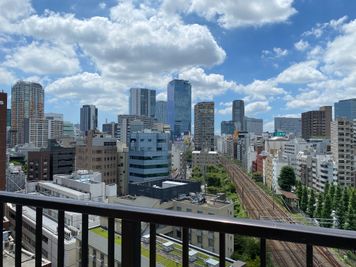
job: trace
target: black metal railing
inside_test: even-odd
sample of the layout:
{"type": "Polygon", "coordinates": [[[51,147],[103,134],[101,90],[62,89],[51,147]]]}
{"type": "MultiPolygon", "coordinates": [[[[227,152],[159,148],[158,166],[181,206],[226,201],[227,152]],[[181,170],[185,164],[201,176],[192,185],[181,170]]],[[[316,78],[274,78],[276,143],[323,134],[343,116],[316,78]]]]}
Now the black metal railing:
{"type": "MultiPolygon", "coordinates": [[[[114,266],[115,236],[115,218],[122,219],[122,253],[121,266],[140,266],[141,262],[141,222],[150,223],[150,254],[149,258],[150,266],[156,266],[156,226],[160,224],[182,227],[182,263],[184,267],[189,266],[189,229],[196,229],[219,232],[219,255],[220,267],[225,266],[225,234],[238,234],[260,238],[260,258],[261,266],[266,266],[266,239],[306,244],[306,266],[312,266],[313,252],[313,246],[320,246],[351,250],[356,250],[356,231],[350,231],[272,222],[246,219],[240,219],[189,213],[167,210],[137,207],[88,201],[82,201],[24,194],[18,193],[0,192],[0,219],[4,214],[4,203],[12,203],[16,205],[15,248],[15,267],[21,266],[22,218],[22,206],[36,207],[36,267],[41,267],[42,249],[42,217],[43,209],[51,209],[58,210],[58,246],[57,267],[64,267],[64,221],[65,211],[82,213],[81,266],[88,266],[88,214],[108,217],[108,266],[114,266]]],[[[3,267],[3,254],[0,252],[0,267],[3,267]]],[[[3,228],[3,220],[0,220],[0,227],[3,228]]],[[[1,231],[0,241],[3,239],[3,231],[1,231]]],[[[1,241],[0,248],[4,249],[1,241]]]]}

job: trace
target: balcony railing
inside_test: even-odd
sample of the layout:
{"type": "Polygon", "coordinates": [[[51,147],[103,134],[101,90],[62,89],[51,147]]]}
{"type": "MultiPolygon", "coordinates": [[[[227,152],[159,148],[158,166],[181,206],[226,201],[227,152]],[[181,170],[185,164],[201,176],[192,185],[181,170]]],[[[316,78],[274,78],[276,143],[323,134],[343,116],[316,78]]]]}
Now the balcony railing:
{"type": "MultiPolygon", "coordinates": [[[[122,219],[122,254],[121,265],[135,267],[141,264],[140,248],[141,244],[141,222],[146,222],[150,224],[149,264],[156,267],[156,226],[160,224],[182,227],[182,266],[189,266],[189,229],[196,229],[219,232],[219,255],[220,267],[225,266],[225,234],[237,234],[260,238],[260,258],[261,266],[266,266],[266,239],[306,244],[306,266],[313,266],[313,246],[320,246],[351,250],[356,250],[356,232],[350,231],[307,226],[292,224],[285,224],[266,221],[230,218],[165,210],[102,203],[87,201],[82,201],[24,194],[18,193],[0,192],[0,217],[3,218],[4,207],[5,203],[12,203],[16,205],[15,245],[15,266],[21,266],[22,220],[22,206],[29,206],[36,207],[36,267],[41,267],[42,249],[42,221],[43,209],[51,209],[58,210],[58,245],[57,266],[64,267],[64,219],[65,211],[82,213],[81,266],[88,266],[88,214],[108,217],[108,266],[114,266],[115,218],[122,219]]],[[[3,267],[3,254],[0,252],[0,267],[3,267]]],[[[0,247],[3,251],[3,242],[0,242],[0,247]]],[[[1,228],[3,228],[3,220],[0,220],[1,228]]],[[[4,232],[2,230],[0,240],[4,232]]]]}

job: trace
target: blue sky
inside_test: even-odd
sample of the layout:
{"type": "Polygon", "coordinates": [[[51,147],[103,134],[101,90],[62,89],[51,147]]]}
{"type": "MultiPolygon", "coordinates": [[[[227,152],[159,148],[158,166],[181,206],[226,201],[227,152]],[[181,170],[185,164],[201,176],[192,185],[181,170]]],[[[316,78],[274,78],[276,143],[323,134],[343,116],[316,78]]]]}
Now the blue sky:
{"type": "Polygon", "coordinates": [[[305,110],[317,109],[320,105],[332,105],[336,100],[356,97],[356,1],[306,0],[297,1],[289,0],[221,0],[104,1],[82,0],[78,1],[12,0],[0,0],[0,88],[9,93],[13,84],[19,79],[38,81],[45,87],[45,111],[63,113],[65,119],[74,122],[79,122],[79,109],[82,104],[94,104],[99,107],[99,122],[116,120],[117,114],[128,112],[128,88],[135,86],[143,86],[157,90],[158,99],[166,99],[166,84],[174,77],[190,80],[193,88],[193,103],[214,99],[216,111],[216,132],[220,132],[220,120],[231,120],[231,100],[244,98],[248,117],[264,118],[265,130],[273,130],[273,116],[297,116],[305,110]]]}

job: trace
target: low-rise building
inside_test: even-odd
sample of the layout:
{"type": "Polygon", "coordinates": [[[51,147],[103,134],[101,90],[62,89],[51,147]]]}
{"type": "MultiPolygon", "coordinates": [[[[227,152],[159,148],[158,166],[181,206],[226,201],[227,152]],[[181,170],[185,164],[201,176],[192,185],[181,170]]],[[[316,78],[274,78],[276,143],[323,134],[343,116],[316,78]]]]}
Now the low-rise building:
{"type": "Polygon", "coordinates": [[[26,174],[23,172],[22,167],[21,165],[15,165],[12,163],[10,163],[6,171],[6,191],[12,192],[21,191],[25,189],[26,178],[26,174]]]}
{"type": "Polygon", "coordinates": [[[217,151],[193,151],[192,154],[192,167],[199,167],[202,172],[204,168],[210,165],[215,165],[219,163],[219,156],[217,151]]]}
{"type": "Polygon", "coordinates": [[[330,155],[317,155],[313,157],[312,158],[312,187],[316,190],[320,192],[324,192],[324,190],[326,183],[332,184],[336,184],[337,182],[337,169],[336,164],[333,160],[332,156],[330,155]]]}

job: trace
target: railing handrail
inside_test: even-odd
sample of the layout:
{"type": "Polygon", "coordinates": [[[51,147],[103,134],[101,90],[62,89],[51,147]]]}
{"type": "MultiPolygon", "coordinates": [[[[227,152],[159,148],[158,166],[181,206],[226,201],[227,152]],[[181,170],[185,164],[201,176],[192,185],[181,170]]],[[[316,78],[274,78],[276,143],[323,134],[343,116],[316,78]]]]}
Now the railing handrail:
{"type": "Polygon", "coordinates": [[[30,206],[89,214],[107,217],[124,219],[134,221],[138,221],[189,228],[232,234],[237,234],[267,239],[277,240],[321,246],[354,250],[356,249],[356,231],[352,231],[317,227],[294,224],[289,224],[258,220],[233,218],[168,210],[141,207],[118,204],[114,204],[90,201],[76,200],[27,194],[0,191],[0,203],[11,203],[26,206],[30,206]]]}

